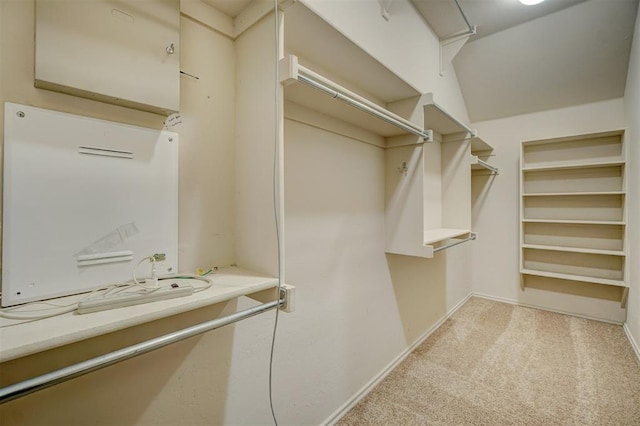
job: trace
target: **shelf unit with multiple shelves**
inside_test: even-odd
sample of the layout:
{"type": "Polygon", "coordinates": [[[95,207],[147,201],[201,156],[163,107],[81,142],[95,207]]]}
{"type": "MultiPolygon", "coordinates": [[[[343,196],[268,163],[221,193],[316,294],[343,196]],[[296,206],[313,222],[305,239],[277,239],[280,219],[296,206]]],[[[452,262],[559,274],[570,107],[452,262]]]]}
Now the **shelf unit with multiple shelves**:
{"type": "Polygon", "coordinates": [[[520,212],[521,222],[520,243],[521,247],[520,266],[523,290],[532,276],[550,279],[620,287],[620,303],[625,307],[628,290],[627,276],[626,207],[626,173],[624,131],[614,131],[601,133],[562,138],[523,142],[521,150],[520,212]]]}
{"type": "MultiPolygon", "coordinates": [[[[385,213],[386,251],[390,253],[429,257],[445,248],[476,238],[471,231],[471,193],[470,140],[477,138],[475,131],[435,102],[432,94],[423,94],[379,62],[301,3],[294,3],[284,9],[282,58],[279,64],[279,72],[284,94],[284,118],[353,138],[385,149],[385,183],[386,205],[385,213]]],[[[492,149],[484,143],[483,150],[492,149]]]]}
{"type": "Polygon", "coordinates": [[[424,127],[433,131],[434,142],[417,146],[403,145],[392,137],[390,142],[394,147],[386,150],[386,252],[392,253],[431,258],[439,251],[476,238],[471,225],[471,168],[468,160],[471,154],[471,141],[477,137],[476,132],[456,118],[435,102],[433,94],[424,94],[418,104],[423,106],[422,110],[416,108],[412,117],[415,121],[424,123],[424,127]]]}

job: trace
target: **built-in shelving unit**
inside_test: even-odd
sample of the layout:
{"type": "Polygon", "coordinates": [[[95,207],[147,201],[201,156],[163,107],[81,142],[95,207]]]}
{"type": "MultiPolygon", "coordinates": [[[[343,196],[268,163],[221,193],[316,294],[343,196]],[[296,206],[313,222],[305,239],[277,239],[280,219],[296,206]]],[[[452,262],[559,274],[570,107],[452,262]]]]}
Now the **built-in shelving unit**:
{"type": "Polygon", "coordinates": [[[468,165],[471,142],[476,136],[476,132],[435,102],[432,93],[421,96],[419,104],[424,108],[415,112],[414,119],[418,122],[423,122],[425,128],[433,131],[434,142],[418,146],[402,146],[386,150],[387,173],[386,252],[431,258],[441,250],[477,238],[471,229],[471,169],[468,165]]]}
{"type": "Polygon", "coordinates": [[[555,139],[523,142],[521,154],[521,260],[522,288],[526,288],[529,277],[542,277],[549,279],[620,287],[620,302],[625,306],[628,287],[627,278],[626,205],[626,173],[624,131],[610,132],[555,139]]]}
{"type": "MultiPolygon", "coordinates": [[[[432,94],[423,94],[380,63],[302,4],[295,3],[285,9],[283,58],[279,61],[279,78],[284,87],[284,117],[385,148],[386,176],[386,251],[390,253],[428,257],[448,247],[476,238],[471,231],[471,168],[469,164],[471,140],[478,139],[475,131],[436,102],[432,94]]],[[[487,170],[494,171],[483,156],[477,162],[487,170]]],[[[482,141],[482,154],[492,149],[482,141]]]]}

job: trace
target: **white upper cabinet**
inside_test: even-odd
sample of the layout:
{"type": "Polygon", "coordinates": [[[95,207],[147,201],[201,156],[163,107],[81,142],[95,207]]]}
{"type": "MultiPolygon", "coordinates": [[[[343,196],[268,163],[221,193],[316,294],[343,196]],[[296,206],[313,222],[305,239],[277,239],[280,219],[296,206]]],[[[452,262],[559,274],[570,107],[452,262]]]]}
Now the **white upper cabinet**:
{"type": "Polygon", "coordinates": [[[121,1],[95,0],[90,1],[72,0],[49,1],[36,0],[36,34],[35,83],[37,87],[166,115],[179,111],[180,93],[179,43],[180,27],[180,0],[125,0],[121,1]]]}

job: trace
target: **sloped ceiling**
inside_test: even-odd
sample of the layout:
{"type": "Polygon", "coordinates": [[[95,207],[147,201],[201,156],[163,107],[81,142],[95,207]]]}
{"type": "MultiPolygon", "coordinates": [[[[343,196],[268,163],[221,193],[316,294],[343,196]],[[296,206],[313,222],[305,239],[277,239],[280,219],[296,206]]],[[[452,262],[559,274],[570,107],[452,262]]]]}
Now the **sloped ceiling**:
{"type": "MultiPolygon", "coordinates": [[[[517,0],[458,0],[470,23],[477,27],[477,34],[472,36],[455,58],[453,63],[470,118],[474,122],[565,107],[621,97],[624,93],[629,55],[639,0],[547,0],[535,6],[524,6],[517,0]]],[[[453,0],[410,0],[441,39],[467,29],[466,24],[453,0]]],[[[229,16],[235,17],[254,0],[202,0],[229,16]]],[[[326,0],[331,1],[376,1],[372,0],[326,0]]],[[[390,0],[376,0],[384,3],[390,0]]]]}
{"type": "MultiPolygon", "coordinates": [[[[453,61],[464,99],[472,122],[481,121],[623,97],[630,50],[638,4],[638,0],[547,0],[538,6],[524,7],[514,0],[459,0],[471,24],[478,26],[478,35],[471,38],[453,61]],[[550,4],[556,8],[539,9],[535,15],[530,12],[535,7],[550,4]]],[[[427,20],[438,21],[432,28],[442,36],[452,28],[464,29],[464,22],[458,14],[458,24],[453,21],[448,23],[432,14],[427,20]]],[[[422,15],[430,12],[419,6],[421,2],[443,3],[443,0],[413,0],[422,15]]]]}

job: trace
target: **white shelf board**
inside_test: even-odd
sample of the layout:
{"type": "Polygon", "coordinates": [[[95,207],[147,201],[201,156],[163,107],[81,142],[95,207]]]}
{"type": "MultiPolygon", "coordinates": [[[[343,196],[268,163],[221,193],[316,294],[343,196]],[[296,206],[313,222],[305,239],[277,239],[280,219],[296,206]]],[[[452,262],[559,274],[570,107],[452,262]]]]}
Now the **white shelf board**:
{"type": "Polygon", "coordinates": [[[575,224],[598,225],[619,225],[623,226],[627,224],[622,221],[603,221],[583,220],[579,220],[547,219],[523,219],[522,222],[527,223],[546,223],[569,224],[575,224]]]}
{"type": "Polygon", "coordinates": [[[464,133],[468,133],[469,137],[476,136],[476,132],[470,128],[465,124],[450,114],[434,101],[433,94],[425,94],[424,117],[424,125],[425,129],[429,129],[441,135],[448,135],[464,133]]]}
{"type": "MultiPolygon", "coordinates": [[[[278,282],[277,278],[263,276],[235,267],[224,268],[209,276],[213,284],[210,288],[192,295],[173,299],[81,315],[74,312],[58,316],[25,323],[0,317],[0,362],[3,362],[119,330],[226,301],[268,289],[277,287],[278,282]]],[[[75,295],[54,300],[61,305],[79,301],[85,295],[75,295]]],[[[204,284],[200,281],[193,281],[194,288],[204,284]]]]}
{"type": "Polygon", "coordinates": [[[625,256],[624,251],[614,250],[592,249],[588,248],[568,247],[560,246],[540,245],[534,244],[523,244],[521,248],[530,249],[556,251],[571,252],[575,253],[596,254],[616,256],[625,256]]]}
{"type": "Polygon", "coordinates": [[[623,287],[629,287],[624,281],[619,280],[615,280],[593,277],[558,273],[554,272],[541,271],[529,269],[521,269],[521,274],[530,275],[574,281],[594,283],[596,284],[609,285],[623,287]]]}
{"type": "Polygon", "coordinates": [[[587,196],[610,195],[624,195],[627,193],[624,191],[592,191],[590,192],[568,192],[546,193],[525,193],[521,195],[524,197],[543,197],[566,196],[587,196]]]}
{"type": "Polygon", "coordinates": [[[585,141],[593,139],[622,135],[625,132],[621,130],[614,130],[616,131],[611,131],[596,133],[588,135],[575,135],[569,136],[550,139],[536,140],[526,141],[522,142],[523,146],[533,146],[555,144],[559,142],[585,141]]]}
{"type": "Polygon", "coordinates": [[[585,168],[594,168],[626,165],[624,160],[587,161],[582,160],[580,161],[550,162],[530,164],[525,164],[522,168],[522,172],[543,171],[585,168]]]}
{"type": "Polygon", "coordinates": [[[484,152],[489,153],[487,152],[493,151],[493,147],[486,142],[484,140],[477,136],[471,138],[471,154],[475,154],[479,152],[484,152]]]}
{"type": "Polygon", "coordinates": [[[470,234],[471,230],[465,229],[442,228],[438,229],[432,229],[424,231],[424,245],[432,245],[444,241],[465,235],[470,234]]]}

